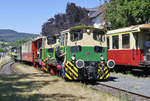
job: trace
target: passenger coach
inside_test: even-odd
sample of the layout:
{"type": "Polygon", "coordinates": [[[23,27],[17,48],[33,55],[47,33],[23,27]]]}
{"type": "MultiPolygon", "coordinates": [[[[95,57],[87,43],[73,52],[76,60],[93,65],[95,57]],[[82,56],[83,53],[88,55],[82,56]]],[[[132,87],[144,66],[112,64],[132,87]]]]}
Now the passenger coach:
{"type": "Polygon", "coordinates": [[[108,60],[110,60],[110,59],[115,61],[115,64],[120,65],[135,66],[139,66],[150,67],[150,24],[143,24],[141,25],[137,25],[123,28],[114,30],[108,31],[106,35],[107,37],[108,55],[108,60]]]}

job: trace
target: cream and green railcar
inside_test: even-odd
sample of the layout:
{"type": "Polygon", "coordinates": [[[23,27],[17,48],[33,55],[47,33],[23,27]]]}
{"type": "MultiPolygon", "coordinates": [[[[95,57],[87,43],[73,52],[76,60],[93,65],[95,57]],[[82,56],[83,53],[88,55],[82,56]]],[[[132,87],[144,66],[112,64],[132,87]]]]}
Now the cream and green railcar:
{"type": "MultiPolygon", "coordinates": [[[[105,32],[104,30],[90,27],[84,27],[80,28],[75,27],[77,28],[72,28],[61,32],[61,46],[63,50],[64,59],[63,64],[63,69],[62,67],[63,75],[64,77],[70,80],[94,80],[107,79],[110,73],[110,70],[106,64],[107,64],[107,50],[105,38],[105,32]]],[[[109,61],[108,65],[109,63],[110,68],[114,66],[113,61],[109,61]]]]}
{"type": "Polygon", "coordinates": [[[40,58],[42,62],[41,63],[42,67],[44,71],[48,71],[52,73],[54,75],[55,75],[57,64],[57,62],[55,56],[55,52],[56,50],[55,49],[58,45],[59,47],[59,41],[58,37],[60,36],[56,35],[52,35],[54,36],[50,36],[44,37],[42,39],[42,46],[40,50],[40,58]]]}

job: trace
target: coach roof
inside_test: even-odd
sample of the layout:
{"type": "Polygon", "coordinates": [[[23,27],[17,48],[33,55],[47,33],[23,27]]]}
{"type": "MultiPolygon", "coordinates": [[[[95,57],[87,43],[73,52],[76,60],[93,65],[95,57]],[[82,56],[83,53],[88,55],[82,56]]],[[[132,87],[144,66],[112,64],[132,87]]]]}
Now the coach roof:
{"type": "Polygon", "coordinates": [[[112,34],[124,32],[138,32],[142,30],[140,29],[146,29],[150,28],[150,24],[143,24],[139,25],[136,25],[128,27],[120,28],[121,29],[111,30],[106,33],[108,34],[112,34]]]}

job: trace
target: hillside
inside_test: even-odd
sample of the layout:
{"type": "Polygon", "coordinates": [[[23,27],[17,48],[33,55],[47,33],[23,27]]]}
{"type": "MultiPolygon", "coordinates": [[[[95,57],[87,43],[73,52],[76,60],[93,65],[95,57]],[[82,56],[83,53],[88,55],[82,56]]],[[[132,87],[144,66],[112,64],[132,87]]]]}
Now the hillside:
{"type": "Polygon", "coordinates": [[[37,34],[24,33],[15,31],[14,30],[6,29],[0,29],[0,42],[1,40],[9,42],[14,42],[20,39],[27,39],[38,36],[37,34]]]}

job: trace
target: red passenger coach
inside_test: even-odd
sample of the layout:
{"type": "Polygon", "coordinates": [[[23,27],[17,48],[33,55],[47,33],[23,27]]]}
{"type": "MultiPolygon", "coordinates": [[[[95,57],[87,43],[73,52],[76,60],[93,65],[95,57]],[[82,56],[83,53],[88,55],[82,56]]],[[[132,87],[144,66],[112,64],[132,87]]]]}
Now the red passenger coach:
{"type": "Polygon", "coordinates": [[[40,52],[40,48],[42,47],[42,37],[37,37],[39,38],[34,39],[34,41],[32,41],[32,50],[33,62],[34,66],[36,66],[36,62],[38,62],[35,60],[41,56],[39,56],[40,52]]]}
{"type": "Polygon", "coordinates": [[[141,66],[150,67],[150,24],[141,24],[143,25],[139,25],[127,27],[119,29],[108,31],[106,35],[107,37],[108,55],[108,60],[114,60],[116,65],[120,65],[135,66],[141,66]]]}
{"type": "Polygon", "coordinates": [[[22,61],[31,62],[32,62],[33,58],[32,53],[32,40],[25,42],[22,46],[22,61]]]}

